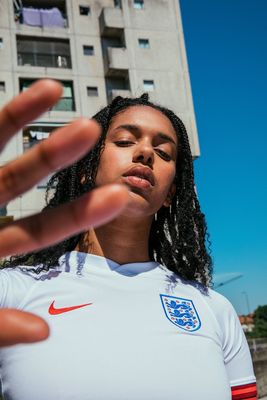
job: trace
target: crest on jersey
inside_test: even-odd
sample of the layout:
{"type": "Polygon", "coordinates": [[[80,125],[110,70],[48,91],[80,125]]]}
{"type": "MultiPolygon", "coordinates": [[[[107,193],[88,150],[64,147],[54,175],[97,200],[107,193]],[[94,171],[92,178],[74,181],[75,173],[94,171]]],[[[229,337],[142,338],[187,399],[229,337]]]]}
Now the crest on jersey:
{"type": "Polygon", "coordinates": [[[192,332],[198,330],[201,326],[201,322],[195,307],[192,300],[168,295],[160,294],[160,296],[164,311],[167,318],[174,324],[180,328],[186,331],[192,332]]]}

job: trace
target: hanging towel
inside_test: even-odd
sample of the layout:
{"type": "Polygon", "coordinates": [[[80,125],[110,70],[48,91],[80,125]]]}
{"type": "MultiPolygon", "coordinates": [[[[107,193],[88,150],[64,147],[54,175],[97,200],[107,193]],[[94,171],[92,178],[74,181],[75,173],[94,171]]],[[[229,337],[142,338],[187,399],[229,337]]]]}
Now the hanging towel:
{"type": "Polygon", "coordinates": [[[41,26],[41,16],[40,11],[39,9],[31,8],[25,8],[25,6],[22,10],[23,20],[23,24],[29,25],[32,26],[41,26]]]}
{"type": "Polygon", "coordinates": [[[60,11],[58,8],[55,7],[51,9],[42,9],[40,10],[41,18],[41,22],[43,27],[64,27],[64,20],[60,11]]]}

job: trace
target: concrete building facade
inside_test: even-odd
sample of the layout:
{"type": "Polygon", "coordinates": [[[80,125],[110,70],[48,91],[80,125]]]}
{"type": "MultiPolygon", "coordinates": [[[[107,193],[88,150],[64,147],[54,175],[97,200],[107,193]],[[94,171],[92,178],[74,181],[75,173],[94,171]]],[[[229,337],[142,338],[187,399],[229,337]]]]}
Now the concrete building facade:
{"type": "MultiPolygon", "coordinates": [[[[199,147],[190,84],[179,5],[178,0],[10,0],[0,0],[0,107],[37,79],[48,77],[61,81],[64,87],[63,97],[58,104],[16,135],[6,147],[0,157],[0,166],[17,157],[40,140],[47,138],[53,129],[80,116],[91,116],[118,95],[135,97],[149,91],[150,99],[173,110],[184,122],[189,133],[192,152],[194,157],[199,156],[199,147]]],[[[0,213],[18,218],[35,212],[43,208],[46,180],[24,195],[9,203],[0,213]]]]}

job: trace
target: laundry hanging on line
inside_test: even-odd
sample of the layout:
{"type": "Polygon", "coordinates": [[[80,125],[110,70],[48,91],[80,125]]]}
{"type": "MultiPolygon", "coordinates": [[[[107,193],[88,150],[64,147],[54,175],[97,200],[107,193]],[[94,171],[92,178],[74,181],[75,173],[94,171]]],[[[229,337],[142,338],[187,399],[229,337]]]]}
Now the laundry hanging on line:
{"type": "Polygon", "coordinates": [[[22,10],[23,24],[30,25],[28,26],[50,27],[65,27],[65,21],[59,9],[55,7],[51,9],[40,9],[23,7],[22,10]]]}

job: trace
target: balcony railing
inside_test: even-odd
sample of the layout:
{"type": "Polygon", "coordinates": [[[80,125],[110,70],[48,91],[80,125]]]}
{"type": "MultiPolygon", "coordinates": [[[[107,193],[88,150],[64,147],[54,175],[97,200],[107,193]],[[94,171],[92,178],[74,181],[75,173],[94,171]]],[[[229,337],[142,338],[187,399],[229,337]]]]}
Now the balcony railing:
{"type": "Polygon", "coordinates": [[[43,54],[39,53],[22,52],[18,52],[18,65],[23,66],[23,65],[32,66],[44,67],[59,68],[63,68],[70,69],[72,68],[70,56],[64,55],[43,54]]]}
{"type": "Polygon", "coordinates": [[[103,8],[101,13],[99,17],[100,31],[101,36],[116,36],[120,33],[123,28],[124,30],[124,23],[122,14],[122,10],[119,8],[103,8]]]}
{"type": "Polygon", "coordinates": [[[104,58],[104,63],[105,75],[108,76],[123,76],[127,74],[128,74],[129,66],[128,53],[126,48],[124,47],[118,48],[112,47],[108,47],[104,58]]]}
{"type": "Polygon", "coordinates": [[[131,96],[131,91],[128,89],[112,89],[108,91],[108,103],[110,103],[115,97],[119,96],[123,97],[127,97],[130,98],[131,96]]]}

